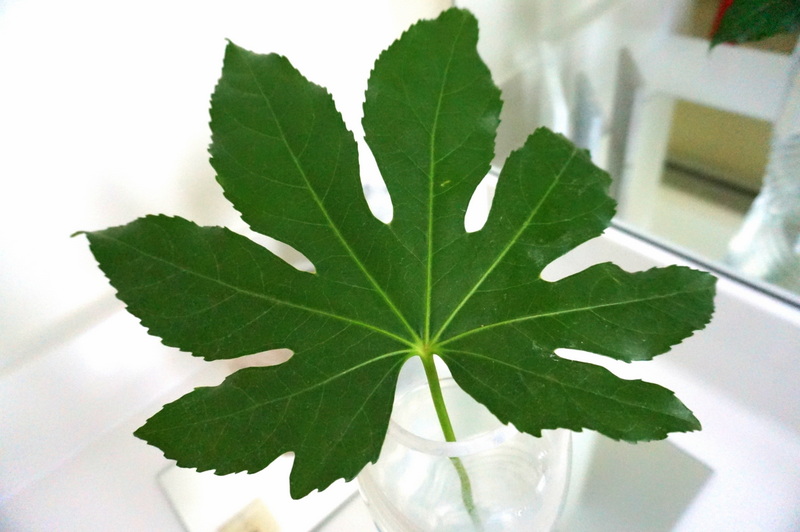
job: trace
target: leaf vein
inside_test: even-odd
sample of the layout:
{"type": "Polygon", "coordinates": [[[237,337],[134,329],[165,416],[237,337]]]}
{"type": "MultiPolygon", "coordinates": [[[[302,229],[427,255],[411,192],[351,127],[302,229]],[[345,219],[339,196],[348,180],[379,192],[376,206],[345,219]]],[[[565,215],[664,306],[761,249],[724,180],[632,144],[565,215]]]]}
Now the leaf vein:
{"type": "MultiPolygon", "coordinates": [[[[525,373],[541,380],[549,382],[557,385],[563,389],[569,389],[588,394],[607,400],[611,400],[623,405],[662,415],[679,418],[668,413],[650,408],[643,404],[621,399],[618,397],[600,394],[594,390],[587,388],[583,388],[573,384],[568,384],[547,375],[544,375],[483,354],[469,351],[459,350],[448,350],[452,353],[460,354],[469,357],[478,358],[490,361],[494,363],[503,365],[521,373],[525,373]]],[[[462,369],[467,370],[464,366],[455,361],[462,369]]],[[[481,379],[470,371],[474,378],[481,379]]],[[[624,382],[624,378],[619,380],[624,382]]]]}
{"type": "Polygon", "coordinates": [[[353,250],[330,215],[327,209],[311,183],[305,169],[290,146],[282,127],[272,106],[270,99],[265,93],[258,78],[253,71],[253,67],[248,60],[247,65],[252,78],[258,87],[267,107],[278,125],[284,144],[290,157],[300,173],[313,200],[327,222],[333,234],[362,273],[374,287],[376,291],[414,338],[416,334],[409,323],[385,291],[379,284],[353,250]]]}
{"type": "Polygon", "coordinates": [[[491,264],[449,316],[436,334],[434,342],[438,340],[455,317],[471,298],[494,270],[502,261],[511,249],[518,241],[531,222],[562,178],[578,152],[578,148],[574,147],[569,157],[553,180],[553,181],[533,209],[528,217],[491,264]]]}
{"type": "MultiPolygon", "coordinates": [[[[386,336],[404,344],[413,347],[412,342],[391,332],[368,323],[320,309],[294,303],[261,293],[255,292],[189,269],[160,257],[147,253],[138,248],[118,239],[100,233],[96,236],[110,240],[134,250],[152,260],[164,263],[188,275],[212,282],[241,294],[266,301],[276,305],[281,305],[310,313],[332,318],[368,329],[372,331],[386,336]]],[[[314,275],[306,273],[297,271],[301,274],[314,275]]]]}
{"type": "Polygon", "coordinates": [[[480,326],[466,331],[438,343],[443,346],[470,335],[497,327],[529,321],[541,318],[552,317],[581,312],[593,312],[598,309],[620,306],[637,303],[646,303],[646,302],[672,298],[684,294],[694,293],[694,291],[679,291],[666,294],[661,294],[607,303],[597,304],[579,307],[523,316],[480,326]]]}

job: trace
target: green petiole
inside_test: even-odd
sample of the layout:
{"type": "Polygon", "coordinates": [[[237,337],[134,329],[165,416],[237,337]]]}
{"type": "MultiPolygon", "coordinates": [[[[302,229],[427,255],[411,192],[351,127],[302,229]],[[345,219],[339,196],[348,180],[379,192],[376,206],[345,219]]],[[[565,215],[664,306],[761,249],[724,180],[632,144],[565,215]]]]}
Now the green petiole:
{"type": "MultiPolygon", "coordinates": [[[[448,413],[446,408],[438,374],[432,355],[421,356],[434,407],[446,442],[456,442],[456,436],[448,413]]],[[[476,508],[469,476],[463,463],[459,457],[451,457],[450,460],[457,472],[461,486],[461,495],[466,509],[477,531],[482,531],[483,527],[476,508]]]]}

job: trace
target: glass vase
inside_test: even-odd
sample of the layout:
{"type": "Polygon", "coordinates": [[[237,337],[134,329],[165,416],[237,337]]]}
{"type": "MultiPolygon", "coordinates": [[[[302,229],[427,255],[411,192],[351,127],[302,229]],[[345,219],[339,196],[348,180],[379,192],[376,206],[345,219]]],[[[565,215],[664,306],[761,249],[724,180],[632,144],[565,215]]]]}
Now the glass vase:
{"type": "Polygon", "coordinates": [[[548,531],[553,527],[559,515],[566,492],[570,469],[571,441],[569,431],[546,431],[538,438],[520,432],[510,425],[503,425],[485,408],[460,389],[452,379],[448,377],[440,380],[446,405],[458,438],[458,442],[445,442],[434,409],[428,385],[424,382],[398,393],[384,445],[378,462],[367,466],[358,477],[360,491],[380,532],[548,531]]]}

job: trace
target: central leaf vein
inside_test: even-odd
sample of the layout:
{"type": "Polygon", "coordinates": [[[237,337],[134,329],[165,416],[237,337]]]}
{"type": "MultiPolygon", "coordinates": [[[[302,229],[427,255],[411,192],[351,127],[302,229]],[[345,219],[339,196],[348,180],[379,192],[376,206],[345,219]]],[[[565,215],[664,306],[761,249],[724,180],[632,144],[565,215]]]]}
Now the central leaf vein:
{"type": "MultiPolygon", "coordinates": [[[[461,350],[449,350],[450,353],[458,354],[463,356],[483,359],[492,363],[502,365],[512,369],[520,374],[526,374],[541,380],[549,382],[558,386],[564,389],[569,389],[589,394],[597,397],[601,400],[611,400],[623,405],[662,415],[666,415],[676,417],[668,413],[650,408],[645,404],[624,400],[616,396],[605,395],[590,388],[583,388],[575,384],[561,381],[546,374],[544,374],[506,362],[497,358],[474,352],[461,350]]],[[[493,389],[491,385],[485,383],[479,375],[470,372],[475,379],[483,383],[484,386],[493,389]]],[[[469,371],[455,359],[452,359],[450,363],[460,366],[462,370],[469,371]]],[[[675,419],[681,419],[679,416],[675,419]]]]}
{"type": "Polygon", "coordinates": [[[608,303],[590,305],[586,306],[528,315],[506,320],[495,322],[471,329],[452,337],[438,343],[438,345],[444,346],[450,343],[471,335],[477,333],[501,326],[511,325],[542,318],[563,316],[569,314],[581,312],[595,312],[599,309],[615,307],[639,303],[647,303],[653,301],[670,298],[674,298],[680,295],[692,293],[688,291],[678,291],[670,293],[630,299],[608,303]]]}
{"type": "Polygon", "coordinates": [[[430,134],[429,153],[429,160],[427,240],[426,283],[425,312],[424,327],[425,327],[424,336],[426,343],[430,340],[433,291],[434,225],[434,199],[436,195],[435,187],[437,159],[436,154],[436,146],[439,115],[442,111],[442,104],[446,94],[445,90],[450,73],[452,62],[455,55],[455,49],[465,25],[463,20],[457,36],[452,42],[446,64],[443,70],[442,80],[438,96],[430,134]]]}
{"type": "Polygon", "coordinates": [[[346,252],[376,291],[413,337],[417,339],[417,335],[405,317],[377,281],[368,270],[347,241],[337,225],[333,220],[321,199],[312,185],[303,165],[290,145],[282,124],[272,106],[270,99],[264,91],[258,78],[253,70],[251,63],[247,60],[247,65],[251,76],[261,95],[280,133],[282,141],[294,164],[306,185],[307,189],[331,230],[346,252]]]}
{"type": "Polygon", "coordinates": [[[389,331],[365,322],[324,310],[294,303],[272,296],[240,287],[222,280],[187,268],[158,256],[147,253],[124,241],[99,233],[97,237],[107,239],[134,250],[140,255],[149,259],[166,264],[170,266],[181,273],[193,276],[203,280],[212,282],[239,294],[263,300],[275,305],[281,305],[314,314],[342,321],[346,323],[362,327],[391,338],[410,347],[414,347],[414,343],[389,331]]]}
{"type": "Polygon", "coordinates": [[[488,268],[453,311],[441,327],[435,336],[434,343],[438,342],[441,336],[456,316],[477,291],[480,287],[518,241],[537,215],[542,206],[555,189],[571,163],[578,152],[578,148],[573,148],[573,151],[539,201],[532,210],[527,218],[488,268]]]}
{"type": "MultiPolygon", "coordinates": [[[[237,416],[263,408],[271,404],[281,402],[288,402],[297,397],[311,392],[316,389],[324,386],[336,380],[343,378],[349,374],[364,368],[370,365],[389,358],[408,355],[408,350],[402,350],[384,354],[370,359],[362,363],[335,374],[321,381],[300,389],[294,388],[292,392],[276,396],[271,396],[268,400],[262,401],[255,400],[248,394],[244,394],[249,400],[254,401],[252,405],[242,409],[233,411],[226,411],[217,416],[200,420],[172,426],[166,430],[173,430],[177,428],[192,427],[199,424],[205,424],[237,416]]],[[[234,385],[235,388],[242,391],[241,385],[234,385]]],[[[245,368],[245,371],[251,368],[245,368]]]]}

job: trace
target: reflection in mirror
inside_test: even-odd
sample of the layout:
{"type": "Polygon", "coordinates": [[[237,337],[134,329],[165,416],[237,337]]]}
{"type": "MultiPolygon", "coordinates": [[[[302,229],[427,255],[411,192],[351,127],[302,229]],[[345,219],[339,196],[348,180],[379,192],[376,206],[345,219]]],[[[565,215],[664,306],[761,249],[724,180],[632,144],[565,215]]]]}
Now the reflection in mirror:
{"type": "Polygon", "coordinates": [[[743,225],[731,242],[726,262],[744,274],[757,277],[794,292],[800,294],[800,46],[798,46],[792,58],[786,95],[774,125],[767,165],[761,189],[746,216],[743,225]]]}
{"type": "Polygon", "coordinates": [[[647,229],[654,237],[672,242],[683,249],[708,261],[723,261],[727,254],[729,242],[740,226],[748,209],[758,193],[766,162],[771,128],[768,122],[747,117],[678,99],[673,107],[672,120],[664,167],[647,229]]]}
{"type": "Polygon", "coordinates": [[[654,238],[670,242],[702,260],[717,263],[752,281],[770,283],[775,289],[800,294],[800,157],[795,146],[798,133],[797,101],[793,103],[791,91],[784,106],[791,116],[780,116],[774,126],[769,122],[681,100],[674,102],[669,139],[662,176],[647,220],[636,220],[654,238]]]}
{"type": "MultiPolygon", "coordinates": [[[[723,45],[707,52],[705,62],[697,54],[668,54],[671,81],[660,85],[657,80],[645,95],[641,109],[656,109],[657,125],[639,126],[648,138],[667,128],[657,123],[671,122],[661,178],[656,188],[643,188],[631,182],[627,188],[644,194],[621,196],[620,221],[639,232],[683,250],[695,258],[796,303],[800,302],[800,53],[796,32],[738,46],[723,45]],[[757,88],[766,79],[776,91],[773,95],[757,88]],[[766,65],[783,59],[784,66],[771,71],[766,65]],[[770,112],[758,112],[757,106],[769,102],[770,112]],[[741,114],[724,111],[738,109],[741,114]]],[[[720,4],[715,0],[695,0],[689,17],[677,32],[687,37],[673,37],[674,41],[705,43],[720,4]]],[[[633,171],[625,177],[633,181],[641,181],[633,171]]]]}
{"type": "MultiPolygon", "coordinates": [[[[534,128],[542,124],[565,135],[591,151],[594,162],[614,176],[611,191],[619,203],[615,225],[685,255],[708,268],[727,273],[791,302],[800,303],[800,221],[789,216],[750,216],[751,223],[744,224],[767,172],[773,128],[782,109],[800,109],[800,96],[787,96],[793,89],[799,93],[797,35],[784,35],[742,46],[720,45],[710,51],[708,36],[719,6],[719,0],[672,0],[668,2],[629,2],[621,0],[580,0],[571,11],[556,0],[540,0],[525,4],[496,0],[460,0],[457,4],[474,10],[482,24],[481,52],[503,93],[504,103],[494,165],[501,166],[509,152],[521,145],[534,128]]],[[[800,203],[800,154],[780,158],[789,165],[781,173],[793,176],[794,184],[777,195],[788,213],[800,203]]],[[[785,119],[788,135],[800,124],[800,117],[785,119]]],[[[775,202],[760,201],[762,214],[775,210],[775,202]]]]}

